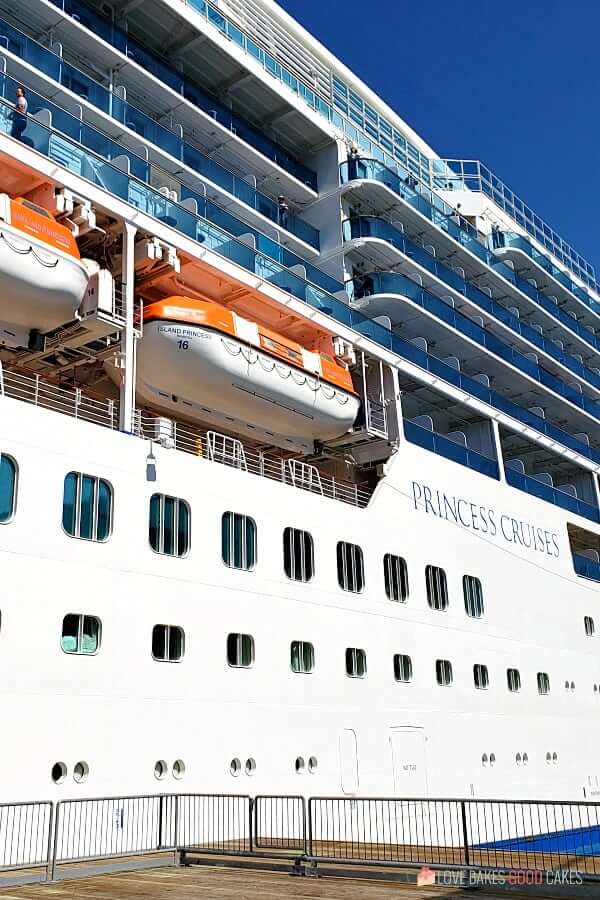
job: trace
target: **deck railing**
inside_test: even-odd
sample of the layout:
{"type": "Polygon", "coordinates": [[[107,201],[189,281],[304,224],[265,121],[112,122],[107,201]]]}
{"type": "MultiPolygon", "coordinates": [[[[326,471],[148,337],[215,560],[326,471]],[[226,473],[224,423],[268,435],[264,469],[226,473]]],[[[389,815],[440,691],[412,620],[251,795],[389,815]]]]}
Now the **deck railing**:
{"type": "Polygon", "coordinates": [[[0,808],[0,884],[70,878],[98,872],[97,862],[102,861],[102,871],[179,863],[189,864],[204,857],[254,857],[267,866],[290,860],[296,873],[334,863],[346,867],[345,874],[352,876],[358,868],[377,867],[380,871],[426,867],[444,871],[438,883],[448,884],[447,875],[456,876],[451,884],[472,884],[482,872],[504,875],[507,883],[557,884],[556,872],[569,874],[571,884],[600,880],[600,803],[383,797],[346,797],[258,796],[215,794],[158,794],[63,800],[58,803],[3,804],[0,808]]]}
{"type": "MultiPolygon", "coordinates": [[[[244,444],[238,439],[212,431],[208,431],[136,410],[134,432],[139,437],[156,442],[168,448],[172,448],[331,499],[362,508],[368,505],[372,492],[368,486],[350,483],[321,472],[317,466],[293,457],[264,452],[244,444]]],[[[22,401],[114,430],[119,429],[119,405],[116,400],[96,398],[79,388],[67,387],[44,380],[40,375],[8,370],[0,364],[0,395],[22,401]]]]}

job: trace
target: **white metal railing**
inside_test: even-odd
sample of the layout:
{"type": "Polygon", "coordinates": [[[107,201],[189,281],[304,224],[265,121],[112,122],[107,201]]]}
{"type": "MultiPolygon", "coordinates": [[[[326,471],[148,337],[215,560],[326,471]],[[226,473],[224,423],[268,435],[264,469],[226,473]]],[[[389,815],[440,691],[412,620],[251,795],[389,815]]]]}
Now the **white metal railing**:
{"type": "MultiPolygon", "coordinates": [[[[339,480],[323,473],[316,466],[294,458],[271,454],[243,445],[241,441],[215,432],[195,428],[190,425],[173,422],[166,445],[175,449],[276,481],[332,499],[362,508],[367,506],[372,492],[366,487],[339,480]]],[[[157,440],[157,421],[163,421],[154,416],[138,411],[136,418],[136,431],[140,437],[157,440]]]]}
{"type": "MultiPolygon", "coordinates": [[[[316,466],[295,458],[268,454],[244,445],[240,440],[212,431],[208,431],[136,410],[134,420],[135,434],[139,437],[228,466],[361,508],[368,506],[372,491],[362,486],[339,480],[323,473],[316,466]]],[[[119,428],[119,405],[116,400],[92,397],[80,388],[64,387],[44,380],[37,374],[6,370],[0,360],[0,395],[28,403],[115,430],[119,428]]]]}
{"type": "Polygon", "coordinates": [[[110,399],[97,399],[83,393],[80,388],[67,388],[45,381],[37,374],[24,374],[4,369],[0,366],[0,395],[19,400],[112,429],[118,428],[119,420],[118,402],[110,399]]]}

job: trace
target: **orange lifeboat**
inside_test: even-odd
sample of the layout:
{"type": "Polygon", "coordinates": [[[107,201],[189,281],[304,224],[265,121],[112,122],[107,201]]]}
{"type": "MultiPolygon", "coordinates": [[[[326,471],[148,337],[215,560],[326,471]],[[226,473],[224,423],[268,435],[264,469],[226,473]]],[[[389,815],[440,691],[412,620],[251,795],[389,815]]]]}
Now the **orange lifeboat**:
{"type": "Polygon", "coordinates": [[[6,195],[0,195],[0,320],[21,329],[47,331],[73,319],[87,288],[89,276],[85,264],[81,261],[77,245],[69,229],[59,223],[44,209],[22,198],[11,199],[6,195]]]}
{"type": "Polygon", "coordinates": [[[359,401],[354,391],[350,373],[345,364],[323,353],[314,353],[281,335],[242,317],[210,300],[174,296],[148,305],[144,311],[144,330],[137,361],[138,393],[148,404],[201,421],[245,423],[255,432],[262,431],[281,443],[297,440],[303,442],[325,441],[341,436],[351,428],[357,417],[359,401]]]}

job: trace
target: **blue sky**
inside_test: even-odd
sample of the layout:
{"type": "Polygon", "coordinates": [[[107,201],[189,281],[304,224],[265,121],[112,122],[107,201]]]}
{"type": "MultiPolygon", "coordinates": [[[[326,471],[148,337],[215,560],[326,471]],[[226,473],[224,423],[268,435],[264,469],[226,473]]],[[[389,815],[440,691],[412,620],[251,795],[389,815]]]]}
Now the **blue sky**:
{"type": "Polygon", "coordinates": [[[278,0],[283,6],[377,93],[443,157],[480,159],[594,266],[600,277],[600,59],[600,0],[457,0],[448,3],[443,0],[379,0],[369,3],[352,0],[278,0]]]}

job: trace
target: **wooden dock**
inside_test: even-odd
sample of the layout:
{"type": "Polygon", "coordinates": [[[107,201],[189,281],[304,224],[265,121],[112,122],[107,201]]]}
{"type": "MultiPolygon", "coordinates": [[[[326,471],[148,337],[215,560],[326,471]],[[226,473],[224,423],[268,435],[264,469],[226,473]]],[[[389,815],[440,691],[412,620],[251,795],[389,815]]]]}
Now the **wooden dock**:
{"type": "Polygon", "coordinates": [[[194,866],[186,868],[173,867],[109,874],[43,884],[0,888],[0,900],[126,900],[133,897],[143,900],[258,900],[382,900],[479,900],[540,900],[548,898],[598,898],[598,885],[569,889],[487,887],[476,891],[453,887],[418,887],[414,884],[376,882],[364,878],[314,877],[295,877],[282,873],[212,866],[194,866]]]}

